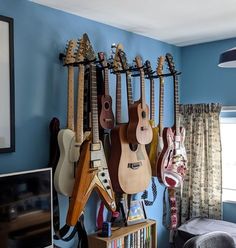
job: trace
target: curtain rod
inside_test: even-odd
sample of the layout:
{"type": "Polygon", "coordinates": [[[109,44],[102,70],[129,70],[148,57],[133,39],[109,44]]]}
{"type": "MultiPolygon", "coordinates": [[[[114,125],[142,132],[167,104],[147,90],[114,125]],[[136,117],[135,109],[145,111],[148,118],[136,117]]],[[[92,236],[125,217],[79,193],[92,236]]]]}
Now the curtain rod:
{"type": "Polygon", "coordinates": [[[222,112],[236,112],[236,106],[222,106],[221,111],[222,112]]]}

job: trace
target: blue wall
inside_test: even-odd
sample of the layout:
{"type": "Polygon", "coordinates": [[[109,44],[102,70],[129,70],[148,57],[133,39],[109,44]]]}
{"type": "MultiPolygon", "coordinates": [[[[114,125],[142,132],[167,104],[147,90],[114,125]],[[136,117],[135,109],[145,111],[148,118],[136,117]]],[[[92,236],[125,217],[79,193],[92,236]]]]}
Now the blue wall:
{"type": "MultiPolygon", "coordinates": [[[[109,54],[111,44],[121,42],[124,46],[130,62],[137,55],[141,55],[144,60],[149,59],[155,69],[157,57],[168,52],[172,53],[175,59],[176,67],[181,70],[181,52],[179,48],[148,38],[82,18],[56,10],[38,5],[24,0],[0,0],[0,14],[14,18],[14,26],[15,68],[15,114],[16,152],[8,154],[0,154],[0,173],[26,170],[46,167],[48,162],[49,152],[49,133],[48,126],[51,118],[55,116],[59,118],[61,122],[61,127],[65,127],[66,123],[66,112],[67,72],[60,62],[58,58],[59,53],[63,52],[66,43],[69,39],[81,37],[84,32],[88,34],[96,52],[103,51],[109,54]]],[[[163,187],[158,184],[158,197],[153,207],[147,207],[147,216],[157,220],[158,230],[158,241],[159,247],[168,247],[168,233],[162,225],[162,199],[163,187]]],[[[168,126],[172,125],[173,119],[173,88],[170,80],[166,80],[165,91],[165,117],[164,124],[168,126]]],[[[95,215],[94,203],[97,199],[97,195],[93,194],[86,207],[86,225],[88,232],[94,231],[95,215]]],[[[65,223],[65,217],[68,204],[68,199],[60,196],[61,223],[65,223]]],[[[137,80],[134,83],[134,98],[139,99],[139,84],[137,80]]],[[[111,95],[115,96],[115,79],[113,75],[110,79],[111,83],[111,95]]],[[[62,244],[63,247],[73,247],[73,241],[68,245],[62,244]]],[[[123,88],[123,94],[125,97],[125,82],[122,82],[123,88]]],[[[126,102],[124,98],[124,109],[126,109],[126,102]]],[[[147,92],[149,92],[149,84],[147,83],[147,92]]],[[[124,113],[124,120],[128,118],[124,113]]],[[[156,97],[156,105],[159,102],[156,97]]],[[[158,114],[156,112],[156,122],[158,114]]]]}
{"type": "MultiPolygon", "coordinates": [[[[234,47],[236,43],[236,39],[230,39],[226,40],[190,46],[182,48],[182,60],[183,78],[180,90],[181,94],[181,103],[197,103],[218,102],[224,105],[229,105],[236,106],[236,69],[228,68],[221,68],[217,66],[219,59],[219,55],[224,51],[234,47]]],[[[227,221],[236,222],[235,211],[236,213],[236,203],[223,202],[223,219],[227,221]]]]}

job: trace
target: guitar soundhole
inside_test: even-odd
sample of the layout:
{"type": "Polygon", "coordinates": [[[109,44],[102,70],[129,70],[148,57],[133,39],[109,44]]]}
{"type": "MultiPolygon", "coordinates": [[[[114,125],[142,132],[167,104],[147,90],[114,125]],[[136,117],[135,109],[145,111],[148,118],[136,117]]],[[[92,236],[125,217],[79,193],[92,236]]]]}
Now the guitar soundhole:
{"type": "Polygon", "coordinates": [[[138,147],[138,144],[129,144],[129,146],[131,150],[132,151],[136,151],[138,147]]]}
{"type": "Polygon", "coordinates": [[[107,110],[110,108],[110,104],[107,102],[105,102],[104,106],[106,111],[107,110]]]}
{"type": "Polygon", "coordinates": [[[142,118],[146,118],[146,112],[144,111],[143,110],[141,116],[142,114],[142,118]]]}

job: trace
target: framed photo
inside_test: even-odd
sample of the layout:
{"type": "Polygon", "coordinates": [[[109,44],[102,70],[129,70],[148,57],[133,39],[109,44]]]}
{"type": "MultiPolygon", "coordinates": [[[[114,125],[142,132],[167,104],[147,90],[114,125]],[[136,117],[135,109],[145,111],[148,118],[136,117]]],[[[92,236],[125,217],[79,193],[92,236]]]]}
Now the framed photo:
{"type": "Polygon", "coordinates": [[[13,19],[9,17],[1,16],[0,14],[0,153],[7,152],[15,152],[15,121],[14,114],[15,116],[14,109],[14,48],[13,25],[13,19]]]}
{"type": "Polygon", "coordinates": [[[143,200],[132,200],[130,203],[130,207],[127,214],[127,225],[130,225],[146,221],[146,215],[143,200]]]}

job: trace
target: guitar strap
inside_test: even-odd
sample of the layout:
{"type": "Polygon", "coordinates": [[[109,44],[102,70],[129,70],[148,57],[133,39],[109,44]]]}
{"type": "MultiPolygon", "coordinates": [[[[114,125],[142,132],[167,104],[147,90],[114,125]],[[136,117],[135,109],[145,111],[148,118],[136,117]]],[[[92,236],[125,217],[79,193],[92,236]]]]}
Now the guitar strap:
{"type": "Polygon", "coordinates": [[[73,229],[71,233],[66,237],[65,237],[66,235],[69,231],[71,227],[70,226],[66,224],[54,235],[54,239],[57,240],[61,240],[65,242],[67,242],[74,238],[74,237],[77,232],[78,238],[78,244],[77,248],[88,248],[88,244],[87,233],[84,224],[84,214],[82,214],[73,229]]]}
{"type": "MultiPolygon", "coordinates": [[[[57,139],[58,133],[60,129],[60,122],[55,116],[51,121],[49,125],[50,135],[50,147],[49,158],[49,162],[48,166],[52,168],[53,176],[53,182],[54,180],[54,172],[55,172],[58,161],[59,160],[60,152],[57,139]]],[[[59,209],[58,198],[57,193],[54,187],[53,188],[52,192],[53,194],[53,222],[54,230],[56,233],[59,229],[60,227],[60,217],[59,219],[60,214],[59,209]]]]}
{"type": "Polygon", "coordinates": [[[148,200],[147,201],[148,196],[148,192],[146,189],[141,196],[142,200],[143,199],[146,206],[152,206],[156,199],[157,195],[157,187],[155,182],[155,178],[153,176],[152,179],[152,189],[153,199],[152,201],[148,200]]]}
{"type": "Polygon", "coordinates": [[[168,188],[166,187],[163,194],[163,224],[167,229],[172,230],[176,230],[178,223],[178,218],[177,205],[176,200],[175,189],[168,188]],[[167,202],[168,200],[170,211],[170,216],[169,214],[170,219],[171,220],[167,221],[167,202]]]}

